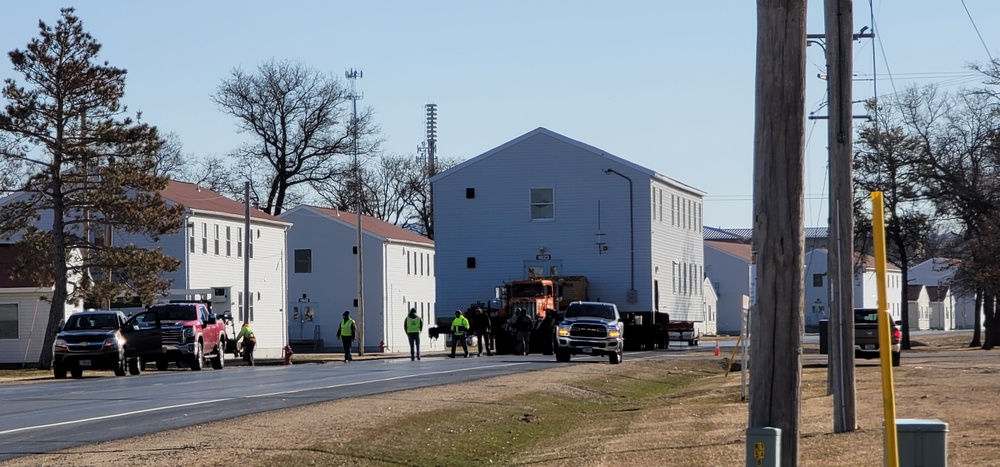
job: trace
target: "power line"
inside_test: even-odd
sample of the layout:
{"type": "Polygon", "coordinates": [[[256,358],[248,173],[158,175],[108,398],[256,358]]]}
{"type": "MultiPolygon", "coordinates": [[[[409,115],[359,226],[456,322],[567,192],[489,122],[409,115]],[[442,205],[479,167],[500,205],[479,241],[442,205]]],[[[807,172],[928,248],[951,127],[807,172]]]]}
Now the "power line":
{"type": "Polygon", "coordinates": [[[990,52],[988,47],[976,24],[972,15],[966,4],[965,0],[961,0],[961,2],[975,31],[981,42],[992,64],[994,61],[994,59],[990,52]]]}

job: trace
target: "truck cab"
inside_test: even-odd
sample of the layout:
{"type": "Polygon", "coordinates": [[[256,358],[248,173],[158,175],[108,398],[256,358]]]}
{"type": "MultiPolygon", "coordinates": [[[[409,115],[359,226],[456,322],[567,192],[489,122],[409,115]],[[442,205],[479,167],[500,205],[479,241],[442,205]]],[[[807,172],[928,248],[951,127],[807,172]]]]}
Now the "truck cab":
{"type": "Polygon", "coordinates": [[[193,370],[198,371],[202,369],[207,358],[211,360],[213,368],[222,369],[224,365],[225,344],[228,338],[226,334],[224,322],[211,312],[208,304],[198,301],[174,302],[151,306],[148,311],[134,316],[133,319],[140,318],[139,326],[140,330],[154,319],[157,323],[160,346],[155,350],[148,348],[137,357],[143,365],[146,361],[154,361],[158,370],[165,370],[171,362],[187,365],[193,370]]]}

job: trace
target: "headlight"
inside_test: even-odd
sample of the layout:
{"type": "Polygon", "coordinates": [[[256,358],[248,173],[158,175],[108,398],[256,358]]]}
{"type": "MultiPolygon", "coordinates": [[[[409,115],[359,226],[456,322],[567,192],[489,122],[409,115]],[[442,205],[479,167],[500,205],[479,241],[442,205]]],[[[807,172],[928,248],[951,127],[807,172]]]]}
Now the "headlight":
{"type": "Polygon", "coordinates": [[[620,331],[616,329],[609,329],[608,333],[608,337],[614,338],[618,338],[620,335],[620,331]]]}
{"type": "Polygon", "coordinates": [[[185,327],[183,330],[183,335],[185,339],[189,339],[194,337],[195,333],[195,332],[193,327],[185,327]]]}
{"type": "Polygon", "coordinates": [[[116,338],[109,338],[104,341],[103,347],[110,348],[116,348],[121,345],[120,344],[119,340],[116,338]]]}
{"type": "Polygon", "coordinates": [[[567,327],[558,327],[557,332],[558,336],[569,336],[570,334],[570,329],[567,327]]]}
{"type": "Polygon", "coordinates": [[[56,339],[53,344],[54,348],[62,349],[66,349],[67,347],[66,343],[64,339],[56,339]]]}

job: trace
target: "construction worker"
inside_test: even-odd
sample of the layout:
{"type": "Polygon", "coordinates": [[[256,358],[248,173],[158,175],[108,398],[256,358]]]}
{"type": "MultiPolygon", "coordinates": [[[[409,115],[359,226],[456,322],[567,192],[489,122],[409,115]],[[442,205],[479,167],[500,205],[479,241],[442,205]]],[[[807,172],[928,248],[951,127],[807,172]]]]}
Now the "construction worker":
{"type": "Polygon", "coordinates": [[[529,347],[530,335],[533,325],[532,319],[527,315],[527,311],[523,308],[520,308],[514,324],[514,328],[516,332],[515,349],[518,355],[528,355],[529,347]]]}
{"type": "Polygon", "coordinates": [[[351,347],[353,340],[357,333],[355,320],[350,317],[349,311],[344,311],[343,316],[343,321],[341,322],[336,334],[336,337],[341,339],[344,347],[344,362],[347,363],[352,361],[351,347]]]}
{"type": "Polygon", "coordinates": [[[470,327],[470,324],[467,318],[462,314],[461,310],[455,310],[455,317],[451,325],[452,337],[452,341],[450,358],[455,358],[458,343],[461,342],[464,352],[464,356],[466,359],[469,355],[468,347],[466,341],[466,334],[470,327]]]}
{"type": "Polygon", "coordinates": [[[248,323],[243,323],[242,327],[235,340],[238,344],[242,338],[243,340],[243,347],[242,351],[244,360],[252,367],[255,363],[253,354],[256,342],[253,331],[251,329],[248,323]]]}
{"type": "Polygon", "coordinates": [[[411,308],[408,315],[404,321],[404,329],[407,335],[409,341],[411,356],[411,361],[416,360],[420,360],[420,334],[423,328],[423,322],[421,317],[417,316],[417,312],[415,308],[411,308]]]}
{"type": "Polygon", "coordinates": [[[472,323],[474,332],[477,339],[477,344],[478,356],[481,356],[485,347],[487,356],[492,356],[492,348],[493,350],[490,316],[483,312],[481,308],[477,307],[474,314],[472,323]]]}

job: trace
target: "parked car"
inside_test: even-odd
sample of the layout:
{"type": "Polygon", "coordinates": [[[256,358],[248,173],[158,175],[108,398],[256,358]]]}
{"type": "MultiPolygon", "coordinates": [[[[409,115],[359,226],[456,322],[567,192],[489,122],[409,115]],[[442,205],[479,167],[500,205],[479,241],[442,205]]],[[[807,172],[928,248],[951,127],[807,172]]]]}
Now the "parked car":
{"type": "Polygon", "coordinates": [[[124,376],[126,372],[125,337],[123,330],[127,318],[119,311],[86,311],[72,314],[66,321],[55,339],[53,346],[53,360],[54,378],[64,379],[69,371],[75,379],[82,377],[83,370],[113,370],[116,376],[124,376]]]}

